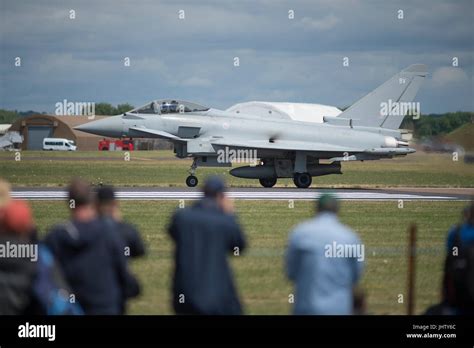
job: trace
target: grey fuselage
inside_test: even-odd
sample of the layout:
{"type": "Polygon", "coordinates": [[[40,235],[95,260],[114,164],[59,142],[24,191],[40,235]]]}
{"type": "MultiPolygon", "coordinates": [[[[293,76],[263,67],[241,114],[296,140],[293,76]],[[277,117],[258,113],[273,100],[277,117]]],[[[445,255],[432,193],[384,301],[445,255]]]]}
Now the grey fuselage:
{"type": "MultiPolygon", "coordinates": [[[[255,141],[267,142],[276,145],[281,142],[314,143],[332,145],[332,149],[340,147],[340,151],[319,151],[310,148],[306,151],[307,155],[319,158],[330,158],[337,154],[362,152],[365,150],[388,147],[393,147],[395,139],[400,137],[400,132],[381,128],[339,126],[322,123],[303,122],[286,119],[257,117],[250,115],[232,113],[212,108],[207,111],[166,114],[140,114],[128,113],[92,122],[91,129],[84,129],[88,132],[111,137],[150,137],[130,130],[130,128],[144,128],[162,131],[183,139],[182,129],[196,129],[195,133],[187,136],[187,141],[211,142],[220,138],[236,140],[242,144],[251,144],[255,141]]],[[[258,151],[260,157],[276,157],[284,155],[288,150],[276,148],[274,149],[262,149],[258,151]]],[[[187,155],[211,155],[217,152],[218,146],[205,147],[199,152],[187,152],[187,155]]]]}

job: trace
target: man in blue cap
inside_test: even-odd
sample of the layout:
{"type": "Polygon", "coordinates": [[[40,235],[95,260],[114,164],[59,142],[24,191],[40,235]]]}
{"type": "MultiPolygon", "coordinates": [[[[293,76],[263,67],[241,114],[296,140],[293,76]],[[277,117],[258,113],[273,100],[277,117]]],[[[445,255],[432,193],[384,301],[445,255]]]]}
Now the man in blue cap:
{"type": "Polygon", "coordinates": [[[355,232],[340,222],[337,216],[339,209],[339,203],[335,196],[328,194],[323,194],[319,199],[317,205],[317,216],[297,226],[290,236],[287,254],[287,272],[289,279],[295,283],[295,299],[294,314],[307,315],[315,314],[320,315],[346,315],[354,313],[354,290],[361,276],[365,257],[365,249],[355,232]]]}
{"type": "Polygon", "coordinates": [[[203,190],[204,196],[199,202],[188,208],[178,209],[174,215],[168,229],[169,233],[175,244],[175,267],[173,281],[173,306],[177,314],[232,315],[241,314],[242,310],[234,284],[232,274],[227,259],[228,254],[240,256],[245,247],[245,239],[242,231],[233,213],[233,205],[226,195],[224,182],[219,177],[211,177],[206,180],[203,190]]]}

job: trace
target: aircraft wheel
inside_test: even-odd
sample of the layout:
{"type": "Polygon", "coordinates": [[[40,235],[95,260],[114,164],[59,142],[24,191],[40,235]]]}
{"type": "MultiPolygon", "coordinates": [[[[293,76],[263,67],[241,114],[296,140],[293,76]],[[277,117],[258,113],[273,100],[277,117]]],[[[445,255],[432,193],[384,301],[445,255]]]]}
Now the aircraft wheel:
{"type": "Polygon", "coordinates": [[[188,187],[193,187],[197,186],[198,182],[197,176],[191,175],[186,178],[186,183],[188,187]]]}
{"type": "Polygon", "coordinates": [[[312,176],[307,173],[295,173],[294,176],[293,180],[296,187],[297,186],[299,188],[307,188],[311,185],[312,181],[312,176]]]}
{"type": "Polygon", "coordinates": [[[263,178],[259,179],[260,184],[264,187],[269,188],[273,187],[276,183],[277,182],[277,178],[273,178],[273,177],[271,178],[263,178]]]}

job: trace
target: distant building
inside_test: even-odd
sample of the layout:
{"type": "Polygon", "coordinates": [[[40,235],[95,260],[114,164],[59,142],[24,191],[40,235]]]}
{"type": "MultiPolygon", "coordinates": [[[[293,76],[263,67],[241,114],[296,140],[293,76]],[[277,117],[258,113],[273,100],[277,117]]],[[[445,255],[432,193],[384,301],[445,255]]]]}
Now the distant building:
{"type": "MultiPolygon", "coordinates": [[[[98,150],[99,146],[99,141],[105,137],[90,134],[73,129],[74,127],[94,120],[98,120],[109,116],[96,116],[93,120],[88,118],[88,116],[59,116],[40,114],[36,114],[26,117],[22,117],[18,119],[9,127],[8,131],[14,131],[18,132],[22,135],[24,140],[21,146],[21,150],[42,150],[43,139],[48,137],[59,138],[66,138],[75,142],[79,151],[89,151],[98,150]]],[[[135,150],[148,150],[169,149],[173,148],[171,143],[162,139],[134,139],[135,150]]],[[[0,133],[2,128],[0,124],[0,133]]]]}
{"type": "MultiPolygon", "coordinates": [[[[104,137],[89,134],[79,131],[73,129],[73,127],[92,121],[88,116],[56,116],[40,114],[19,118],[10,126],[9,131],[17,131],[23,136],[24,140],[21,146],[21,150],[42,150],[43,139],[48,137],[59,138],[64,138],[72,140],[76,143],[78,150],[98,150],[98,143],[104,137]]],[[[94,120],[97,120],[108,116],[95,116],[94,120]]]]}

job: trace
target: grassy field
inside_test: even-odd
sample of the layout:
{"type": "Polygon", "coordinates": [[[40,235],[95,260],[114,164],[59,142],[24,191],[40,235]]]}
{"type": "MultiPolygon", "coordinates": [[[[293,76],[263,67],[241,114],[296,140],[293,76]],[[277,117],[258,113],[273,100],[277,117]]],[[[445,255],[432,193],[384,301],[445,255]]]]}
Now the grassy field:
{"type": "MultiPolygon", "coordinates": [[[[406,257],[407,227],[414,220],[419,224],[418,244],[420,252],[417,261],[417,312],[420,313],[438,300],[446,234],[447,229],[459,219],[462,202],[405,202],[404,209],[399,209],[396,202],[355,202],[343,202],[342,219],[359,233],[366,247],[366,270],[361,286],[367,292],[368,313],[385,314],[404,314],[406,305],[398,303],[398,296],[406,294],[406,257]]],[[[66,186],[72,176],[80,176],[95,184],[104,183],[128,187],[136,186],[183,187],[191,161],[174,159],[172,151],[132,151],[130,161],[125,161],[123,152],[78,152],[72,153],[23,151],[19,162],[14,160],[15,152],[0,152],[0,176],[10,181],[15,186],[66,186]]],[[[313,203],[297,201],[291,210],[286,201],[236,201],[237,211],[249,239],[250,247],[244,255],[231,259],[239,290],[247,314],[289,314],[291,308],[287,298],[293,289],[284,275],[284,252],[289,232],[293,226],[312,215],[313,203]]],[[[431,154],[417,153],[402,159],[343,163],[343,175],[333,175],[313,178],[313,187],[338,188],[342,187],[363,188],[394,187],[474,187],[474,174],[473,167],[463,163],[462,158],[455,162],[450,154],[431,154]]],[[[170,215],[179,202],[163,201],[130,201],[122,203],[125,217],[139,227],[149,250],[148,256],[142,260],[133,261],[132,267],[143,284],[143,296],[130,302],[130,312],[134,314],[171,314],[170,299],[170,278],[172,270],[172,245],[166,233],[166,227],[170,215]]],[[[67,209],[63,202],[32,202],[38,225],[43,233],[53,224],[67,217],[67,209]]],[[[200,179],[211,173],[224,175],[230,185],[240,187],[259,186],[257,180],[247,180],[230,177],[227,168],[199,168],[197,174],[200,179]]],[[[290,180],[279,180],[277,186],[294,186],[290,180]]]]}
{"type": "MultiPolygon", "coordinates": [[[[446,234],[449,227],[458,221],[464,202],[405,202],[404,209],[399,209],[396,202],[354,202],[342,202],[342,220],[357,231],[365,245],[366,257],[366,268],[361,287],[367,293],[368,311],[373,314],[405,314],[406,303],[398,303],[399,294],[406,295],[406,258],[407,228],[410,222],[416,221],[419,225],[416,291],[416,309],[419,314],[438,300],[446,234]]],[[[289,232],[293,226],[312,215],[314,203],[305,201],[296,201],[294,208],[290,209],[287,201],[236,201],[236,209],[249,241],[249,249],[241,256],[231,258],[237,284],[247,314],[289,314],[291,309],[287,296],[293,291],[291,285],[284,276],[284,252],[289,232]]],[[[146,258],[132,262],[132,267],[143,285],[143,296],[130,302],[130,314],[171,314],[170,297],[170,278],[172,270],[172,244],[166,233],[166,227],[170,215],[177,206],[179,202],[161,201],[132,201],[121,204],[125,218],[138,226],[150,252],[146,258]]],[[[67,217],[67,209],[63,202],[32,202],[37,223],[43,233],[53,224],[67,217]]]]}
{"type": "Polygon", "coordinates": [[[451,132],[445,136],[446,139],[456,144],[460,145],[467,151],[474,151],[474,123],[467,123],[451,132]]]}
{"type": "MultiPolygon", "coordinates": [[[[183,187],[191,161],[187,159],[174,159],[172,151],[161,150],[159,151],[141,151],[131,152],[130,161],[125,161],[123,152],[101,152],[97,151],[68,153],[60,152],[22,151],[20,161],[14,161],[15,152],[0,152],[0,175],[17,186],[65,186],[72,176],[80,176],[95,184],[106,183],[121,186],[170,186],[183,187]]],[[[332,175],[313,178],[313,187],[362,187],[366,188],[389,187],[474,187],[474,171],[472,165],[464,164],[462,158],[455,162],[450,154],[431,154],[417,153],[406,157],[390,160],[342,163],[344,175],[332,175]]],[[[198,168],[197,177],[202,178],[209,174],[223,174],[230,186],[259,186],[258,181],[235,178],[228,174],[228,168],[198,168]]],[[[290,179],[281,179],[276,186],[284,186],[295,187],[290,179]]]]}

